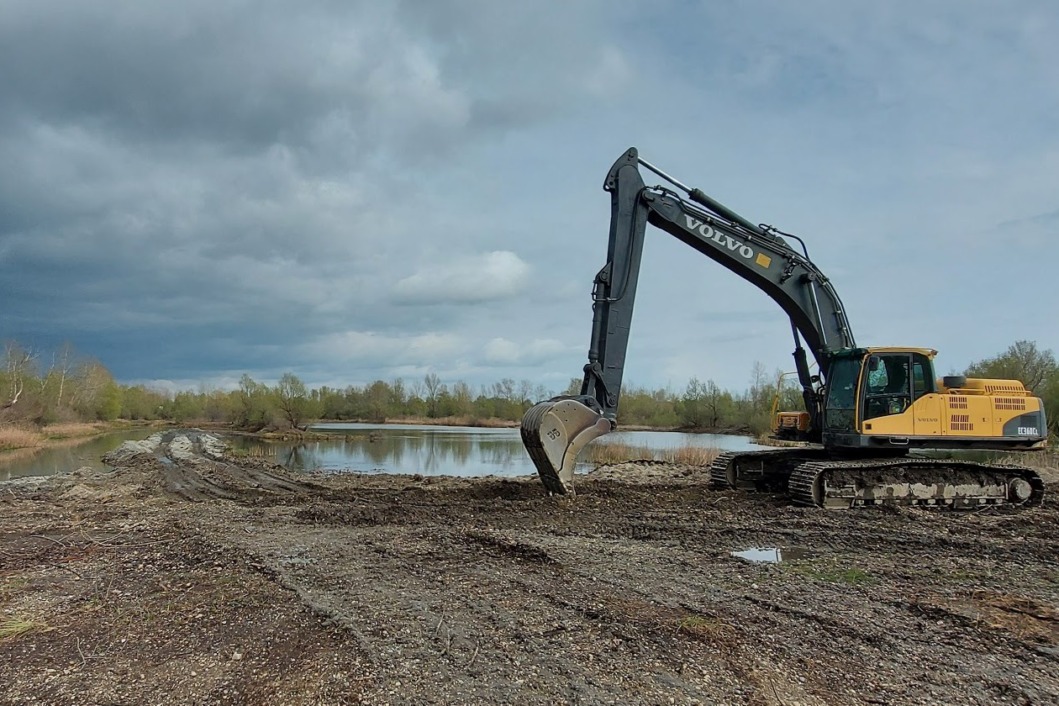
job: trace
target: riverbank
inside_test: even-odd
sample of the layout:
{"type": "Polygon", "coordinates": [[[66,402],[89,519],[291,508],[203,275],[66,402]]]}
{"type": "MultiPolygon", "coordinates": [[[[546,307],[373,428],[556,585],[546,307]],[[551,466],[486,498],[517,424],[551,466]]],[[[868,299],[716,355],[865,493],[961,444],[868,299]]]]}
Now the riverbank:
{"type": "Polygon", "coordinates": [[[461,704],[471,703],[792,704],[1056,703],[1059,699],[1059,489],[1053,468],[1042,507],[961,513],[907,509],[834,512],[791,507],[782,496],[710,489],[705,469],[666,463],[610,465],[579,478],[577,497],[548,498],[537,480],[431,478],[422,476],[293,474],[260,459],[212,458],[214,446],[177,431],[161,447],[114,458],[113,471],[73,473],[0,485],[0,703],[461,704]],[[732,554],[753,548],[771,548],[758,563],[732,554]]]}
{"type": "Polygon", "coordinates": [[[19,425],[0,425],[0,452],[11,451],[22,449],[42,449],[76,443],[104,434],[138,428],[164,427],[170,425],[161,421],[140,422],[136,421],[119,420],[110,422],[76,423],[63,423],[39,427],[19,425]]]}

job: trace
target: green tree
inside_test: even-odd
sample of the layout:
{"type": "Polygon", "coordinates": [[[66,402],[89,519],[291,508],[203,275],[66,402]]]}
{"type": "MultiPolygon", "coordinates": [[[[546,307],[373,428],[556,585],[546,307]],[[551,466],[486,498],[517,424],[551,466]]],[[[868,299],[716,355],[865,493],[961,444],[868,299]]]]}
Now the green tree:
{"type": "Polygon", "coordinates": [[[1020,340],[1011,345],[1006,351],[994,357],[985,359],[971,364],[966,371],[966,377],[1010,379],[1019,380],[1030,390],[1042,398],[1049,427],[1052,433],[1059,433],[1059,367],[1052,350],[1040,350],[1034,341],[1020,340]]]}
{"type": "Polygon", "coordinates": [[[460,380],[453,384],[450,394],[451,399],[450,403],[453,415],[468,415],[473,414],[473,397],[471,389],[464,381],[460,380]]]}
{"type": "Polygon", "coordinates": [[[285,421],[294,429],[304,429],[317,412],[315,403],[310,397],[304,383],[292,373],[283,373],[275,389],[275,394],[277,406],[285,421]]]}
{"type": "Polygon", "coordinates": [[[1054,377],[1059,369],[1052,350],[1039,350],[1035,342],[1020,340],[1013,344],[1003,353],[997,356],[973,363],[968,368],[965,374],[969,377],[1011,379],[1021,381],[1028,389],[1036,393],[1054,377]]]}
{"type": "Polygon", "coordinates": [[[121,418],[132,420],[146,420],[159,418],[161,409],[167,400],[166,396],[159,392],[148,389],[142,385],[122,387],[122,404],[120,414],[121,418]]]}
{"type": "Polygon", "coordinates": [[[728,426],[731,420],[734,405],[731,394],[721,390],[713,380],[708,380],[704,383],[693,377],[681,398],[675,405],[675,410],[681,425],[691,428],[717,430],[728,426]]]}
{"type": "Polygon", "coordinates": [[[271,423],[273,409],[268,388],[264,384],[256,382],[247,374],[243,374],[240,379],[236,402],[233,412],[233,423],[239,427],[254,430],[260,430],[271,423]]]}
{"type": "Polygon", "coordinates": [[[391,405],[393,401],[393,391],[388,383],[381,380],[376,380],[364,390],[362,396],[364,405],[357,417],[377,422],[384,422],[388,416],[396,416],[396,412],[391,412],[391,405]]]}
{"type": "Polygon", "coordinates": [[[71,382],[70,399],[72,408],[85,420],[101,420],[115,418],[120,411],[120,394],[116,393],[114,380],[109,370],[96,360],[88,359],[83,361],[76,367],[71,382]]]}

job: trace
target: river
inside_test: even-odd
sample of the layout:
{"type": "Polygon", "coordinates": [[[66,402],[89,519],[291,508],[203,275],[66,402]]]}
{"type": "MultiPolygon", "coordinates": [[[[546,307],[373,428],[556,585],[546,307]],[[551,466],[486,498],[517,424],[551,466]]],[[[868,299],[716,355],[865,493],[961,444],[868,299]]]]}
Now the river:
{"type": "MultiPolygon", "coordinates": [[[[315,425],[312,430],[330,433],[331,438],[302,443],[265,441],[252,437],[221,434],[237,453],[270,459],[294,471],[389,473],[460,476],[518,476],[536,474],[535,468],[523,448],[518,429],[387,424],[329,423],[315,425]]],[[[48,475],[87,466],[103,468],[100,457],[126,440],[141,440],[157,429],[139,429],[97,437],[76,446],[44,449],[35,453],[9,452],[0,455],[0,481],[19,477],[48,475]]],[[[735,450],[760,448],[743,436],[651,431],[620,431],[596,440],[595,444],[622,443],[655,451],[691,446],[735,450]]]]}

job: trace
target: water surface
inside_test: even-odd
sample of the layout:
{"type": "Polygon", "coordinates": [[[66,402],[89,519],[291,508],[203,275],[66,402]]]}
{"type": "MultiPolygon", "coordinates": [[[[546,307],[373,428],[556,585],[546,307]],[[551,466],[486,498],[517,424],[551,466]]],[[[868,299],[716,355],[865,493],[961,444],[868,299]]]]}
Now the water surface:
{"type": "Polygon", "coordinates": [[[123,442],[129,440],[141,441],[158,430],[150,428],[135,429],[109,433],[82,441],[72,439],[62,445],[41,449],[17,449],[12,451],[0,452],[0,481],[32,476],[43,476],[72,471],[85,466],[100,470],[107,468],[101,459],[103,455],[115,449],[123,442]]]}
{"type": "MultiPolygon", "coordinates": [[[[519,429],[386,424],[331,423],[315,425],[312,430],[327,432],[331,438],[303,443],[266,441],[252,437],[220,434],[231,447],[249,456],[264,457],[295,471],[355,472],[463,476],[512,476],[535,475],[536,471],[522,445],[519,429]]],[[[75,444],[30,452],[25,450],[0,454],[0,481],[29,476],[40,476],[71,471],[83,466],[104,469],[101,457],[127,440],[142,440],[159,429],[142,428],[108,434],[75,444]]],[[[681,447],[710,447],[725,450],[743,450],[757,448],[747,437],[673,432],[620,431],[596,439],[593,444],[622,443],[658,452],[681,447]]],[[[580,464],[579,471],[587,471],[590,465],[580,464]]]]}
{"type": "MultiPolygon", "coordinates": [[[[253,455],[267,455],[292,470],[319,470],[331,472],[393,473],[462,476],[509,476],[536,475],[536,470],[524,449],[518,428],[493,428],[387,424],[330,423],[314,425],[311,429],[331,433],[334,438],[301,444],[287,443],[264,443],[254,438],[233,438],[229,442],[253,455]]],[[[597,444],[622,443],[638,447],[646,447],[656,452],[689,446],[736,450],[759,448],[746,437],[725,435],[643,431],[614,432],[593,442],[597,444]]],[[[582,471],[588,470],[588,464],[578,464],[582,471]]]]}
{"type": "Polygon", "coordinates": [[[753,563],[781,563],[785,561],[793,561],[811,558],[815,555],[811,550],[797,547],[757,547],[744,550],[729,552],[732,557],[753,563]]]}

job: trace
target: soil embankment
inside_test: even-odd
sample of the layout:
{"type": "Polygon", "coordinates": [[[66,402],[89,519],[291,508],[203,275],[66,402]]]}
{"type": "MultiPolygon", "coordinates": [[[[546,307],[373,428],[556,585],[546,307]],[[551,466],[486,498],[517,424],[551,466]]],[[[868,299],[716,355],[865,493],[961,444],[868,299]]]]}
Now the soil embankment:
{"type": "Polygon", "coordinates": [[[916,510],[831,512],[791,507],[779,496],[711,491],[701,470],[665,464],[612,466],[579,481],[577,498],[546,498],[537,480],[443,479],[409,476],[300,476],[260,461],[230,459],[205,433],[166,433],[111,458],[117,469],[0,485],[0,703],[214,704],[473,703],[978,704],[1059,702],[1059,487],[1036,509],[959,513],[916,510]],[[797,547],[805,551],[780,564],[754,564],[730,555],[751,547],[797,547]]]}

